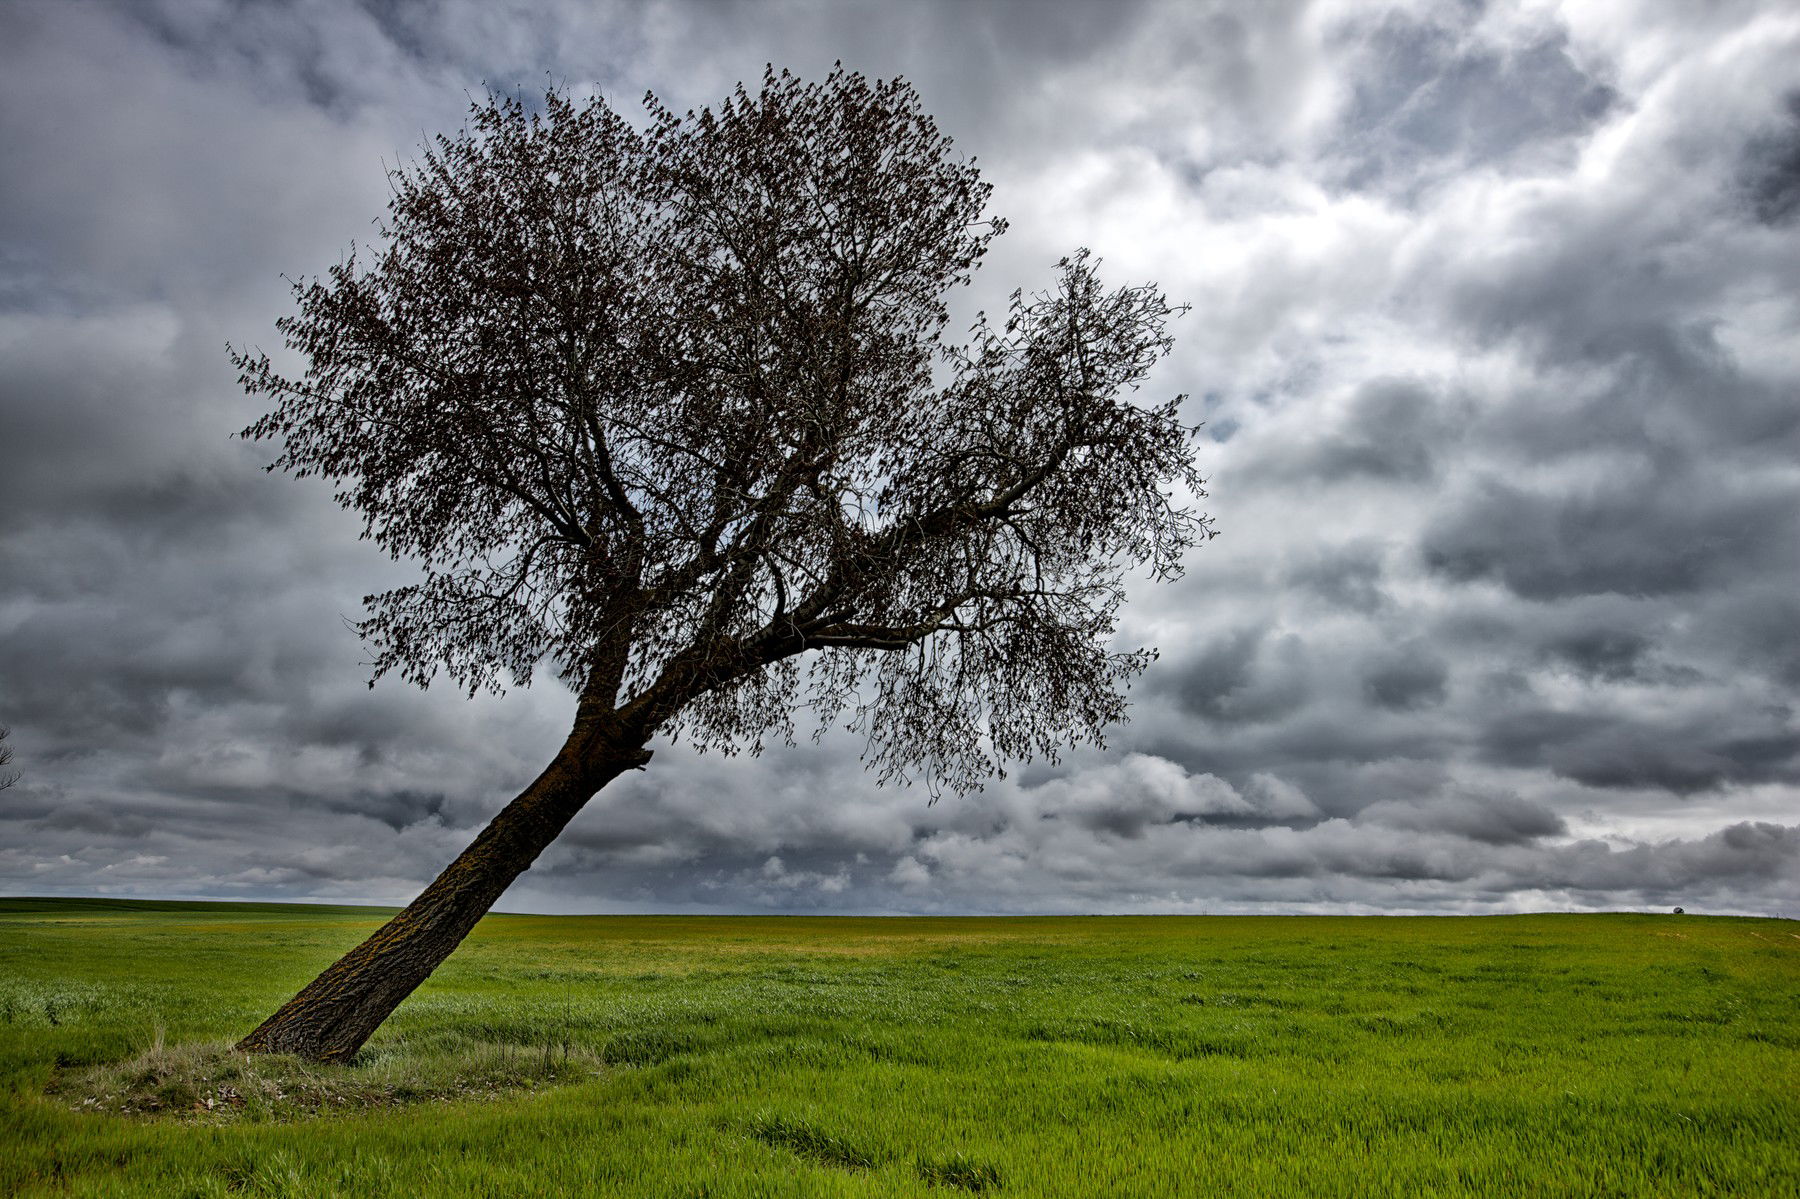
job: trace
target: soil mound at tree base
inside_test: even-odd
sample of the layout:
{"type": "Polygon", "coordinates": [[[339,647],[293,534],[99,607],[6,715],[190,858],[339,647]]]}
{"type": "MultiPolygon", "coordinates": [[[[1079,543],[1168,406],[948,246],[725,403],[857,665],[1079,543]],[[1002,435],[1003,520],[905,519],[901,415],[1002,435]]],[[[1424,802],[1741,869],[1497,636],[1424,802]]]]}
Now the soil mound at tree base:
{"type": "Polygon", "coordinates": [[[499,1044],[466,1045],[453,1052],[410,1052],[403,1041],[363,1054],[350,1065],[321,1065],[290,1055],[240,1053],[226,1041],[170,1046],[158,1044],[135,1057],[118,1062],[59,1070],[45,1091],[51,1099],[75,1111],[210,1123],[282,1121],[426,1102],[493,1098],[595,1077],[605,1066],[590,1050],[562,1042],[531,1046],[499,1044]]]}

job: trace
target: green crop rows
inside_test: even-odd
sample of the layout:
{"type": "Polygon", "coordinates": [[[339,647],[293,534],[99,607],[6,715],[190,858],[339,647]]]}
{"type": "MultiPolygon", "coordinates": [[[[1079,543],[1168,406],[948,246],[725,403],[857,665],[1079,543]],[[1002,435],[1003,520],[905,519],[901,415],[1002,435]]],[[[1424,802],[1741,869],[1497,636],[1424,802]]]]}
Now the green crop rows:
{"type": "Polygon", "coordinates": [[[1463,918],[1247,918],[871,919],[492,916],[347,1068],[237,1059],[223,1048],[383,917],[370,909],[0,899],[0,1045],[3,1049],[0,1194],[56,1196],[939,1196],[1800,1196],[1800,924],[1785,921],[1636,915],[1463,918]]]}

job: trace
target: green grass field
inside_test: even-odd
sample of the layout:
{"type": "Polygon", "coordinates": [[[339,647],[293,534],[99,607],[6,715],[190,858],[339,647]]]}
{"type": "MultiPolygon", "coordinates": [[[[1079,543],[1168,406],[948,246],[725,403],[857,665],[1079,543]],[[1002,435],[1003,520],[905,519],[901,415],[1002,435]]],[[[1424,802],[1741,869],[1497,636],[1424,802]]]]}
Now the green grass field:
{"type": "Polygon", "coordinates": [[[375,909],[0,899],[0,1037],[5,1059],[0,1194],[59,1196],[959,1196],[1783,1196],[1800,1195],[1800,924],[1784,921],[1635,915],[1466,918],[1245,918],[871,919],[492,916],[347,1068],[272,1067],[259,1092],[218,1045],[241,1033],[383,918],[375,909]]]}

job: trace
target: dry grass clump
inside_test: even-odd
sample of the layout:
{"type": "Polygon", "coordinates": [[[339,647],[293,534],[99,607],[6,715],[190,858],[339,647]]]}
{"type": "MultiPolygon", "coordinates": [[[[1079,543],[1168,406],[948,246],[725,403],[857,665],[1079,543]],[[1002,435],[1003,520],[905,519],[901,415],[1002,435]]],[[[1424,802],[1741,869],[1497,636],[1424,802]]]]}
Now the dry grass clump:
{"type": "Polygon", "coordinates": [[[149,1049],[130,1059],[59,1073],[47,1093],[77,1111],[179,1119],[199,1122],[272,1121],[433,1101],[487,1098],[591,1077],[604,1068],[599,1056],[567,1041],[536,1046],[461,1044],[411,1052],[404,1042],[394,1042],[350,1065],[321,1064],[290,1055],[242,1054],[223,1041],[166,1046],[159,1034],[149,1049]]]}

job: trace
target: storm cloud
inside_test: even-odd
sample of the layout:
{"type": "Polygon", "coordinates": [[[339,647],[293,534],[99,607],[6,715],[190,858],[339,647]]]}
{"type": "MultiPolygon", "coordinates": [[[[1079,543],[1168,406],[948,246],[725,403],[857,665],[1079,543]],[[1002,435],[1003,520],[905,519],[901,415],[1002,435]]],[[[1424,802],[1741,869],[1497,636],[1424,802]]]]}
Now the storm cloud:
{"type": "Polygon", "coordinates": [[[555,750],[573,703],[553,681],[499,698],[367,683],[365,657],[349,628],[364,595],[410,576],[367,545],[322,487],[263,474],[264,451],[233,436],[258,415],[236,386],[224,345],[275,345],[286,282],[330,267],[383,209],[386,165],[462,119],[470,94],[558,83],[630,106],[648,89],[678,109],[715,101],[770,62],[816,78],[836,61],[874,76],[904,75],[995,187],[992,207],[1012,222],[965,304],[968,314],[1049,282],[1058,256],[1088,245],[1115,282],[1154,280],[1191,308],[1145,398],[1185,393],[1221,537],[1195,553],[1179,583],[1134,585],[1120,639],[1161,650],[1110,742],[931,805],[923,788],[875,786],[842,733],[749,757],[696,756],[680,744],[599,795],[502,905],[540,910],[1037,911],[1472,911],[1639,906],[1791,913],[1800,903],[1800,137],[1800,19],[1783,3],[1451,4],[1312,2],[591,4],[28,2],[0,8],[0,685],[22,781],[0,801],[0,892],[387,900],[415,892],[555,750]]]}

